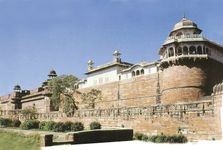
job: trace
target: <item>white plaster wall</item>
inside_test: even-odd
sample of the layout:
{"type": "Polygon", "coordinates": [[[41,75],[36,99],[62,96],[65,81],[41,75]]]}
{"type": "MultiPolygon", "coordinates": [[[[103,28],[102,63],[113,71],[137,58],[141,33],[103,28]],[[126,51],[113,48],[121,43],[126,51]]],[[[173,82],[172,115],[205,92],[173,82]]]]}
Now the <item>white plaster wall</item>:
{"type": "Polygon", "coordinates": [[[138,70],[141,71],[141,69],[144,69],[144,75],[152,74],[157,72],[157,67],[155,66],[147,66],[145,67],[137,66],[127,72],[125,72],[121,73],[121,80],[129,79],[132,78],[132,71],[136,71],[135,72],[138,70]]]}
{"type": "Polygon", "coordinates": [[[97,72],[93,73],[89,75],[88,74],[87,81],[86,83],[81,85],[80,88],[84,88],[97,85],[103,84],[111,82],[118,81],[119,79],[119,75],[118,75],[121,68],[119,67],[115,67],[107,69],[97,72]]]}
{"type": "Polygon", "coordinates": [[[150,69],[150,74],[155,73],[157,73],[157,67],[156,66],[152,66],[150,69]]]}
{"type": "Polygon", "coordinates": [[[93,86],[98,85],[104,84],[112,82],[119,81],[119,75],[121,78],[121,80],[124,80],[132,78],[132,71],[136,71],[135,72],[138,70],[141,71],[141,69],[144,69],[144,75],[152,74],[157,72],[157,67],[155,66],[145,66],[147,67],[138,66],[134,67],[134,68],[127,72],[121,73],[121,71],[123,68],[116,66],[118,67],[114,67],[110,68],[100,71],[93,73],[87,76],[86,82],[81,84],[79,84],[79,88],[85,88],[93,86]]]}

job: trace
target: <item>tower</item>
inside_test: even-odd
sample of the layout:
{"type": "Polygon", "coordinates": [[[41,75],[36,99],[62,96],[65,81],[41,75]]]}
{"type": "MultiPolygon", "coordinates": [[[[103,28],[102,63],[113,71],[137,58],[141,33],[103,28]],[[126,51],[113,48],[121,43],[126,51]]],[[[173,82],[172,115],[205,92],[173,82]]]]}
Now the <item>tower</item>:
{"type": "Polygon", "coordinates": [[[15,93],[16,92],[21,92],[21,88],[20,85],[15,85],[13,89],[15,93]]]}
{"type": "Polygon", "coordinates": [[[49,79],[51,79],[58,76],[57,75],[57,74],[55,70],[51,70],[49,74],[48,75],[49,79]]]}
{"type": "Polygon", "coordinates": [[[161,103],[167,104],[171,103],[184,102],[195,101],[201,99],[201,97],[212,94],[212,86],[222,80],[223,75],[223,71],[217,71],[216,67],[217,68],[222,67],[223,61],[222,57],[223,55],[223,47],[220,45],[209,40],[205,38],[201,35],[202,30],[198,28],[197,24],[187,18],[183,17],[180,22],[176,23],[173,29],[170,33],[167,39],[162,46],[159,51],[160,57],[160,66],[162,70],[161,81],[161,103]],[[212,75],[218,73],[222,74],[218,77],[212,75]]]}

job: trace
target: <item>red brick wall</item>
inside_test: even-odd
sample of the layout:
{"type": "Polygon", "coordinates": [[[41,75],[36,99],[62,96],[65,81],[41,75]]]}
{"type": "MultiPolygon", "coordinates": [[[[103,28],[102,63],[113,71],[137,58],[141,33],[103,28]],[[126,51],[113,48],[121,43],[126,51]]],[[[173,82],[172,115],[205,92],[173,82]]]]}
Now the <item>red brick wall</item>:
{"type": "Polygon", "coordinates": [[[156,90],[158,78],[157,80],[157,74],[150,74],[152,75],[141,76],[126,80],[121,81],[119,82],[115,82],[89,88],[82,89],[78,90],[81,92],[85,92],[89,91],[93,88],[95,89],[99,89],[102,93],[102,100],[97,102],[96,104],[96,108],[101,108],[122,107],[127,107],[136,106],[134,107],[141,106],[155,104],[156,102],[156,90]],[[119,94],[119,98],[118,100],[118,96],[119,94]]]}
{"type": "Polygon", "coordinates": [[[161,103],[167,104],[170,103],[183,102],[199,100],[197,99],[205,94],[203,88],[205,87],[206,83],[206,74],[201,67],[189,67],[185,65],[183,66],[179,65],[177,66],[172,66],[163,70],[160,77],[161,93],[161,103]]]}
{"type": "MultiPolygon", "coordinates": [[[[121,127],[123,126],[127,128],[133,128],[135,132],[140,132],[145,133],[150,135],[163,133],[168,135],[179,134],[179,129],[181,129],[181,132],[185,135],[191,140],[212,140],[213,138],[217,139],[221,139],[221,135],[220,110],[219,104],[221,100],[220,96],[216,96],[214,102],[215,100],[214,106],[213,103],[209,104],[209,102],[205,104],[205,111],[202,111],[202,102],[198,108],[195,104],[196,110],[191,112],[192,108],[185,109],[185,112],[175,112],[173,111],[169,113],[164,111],[160,112],[153,113],[133,114],[129,115],[127,114],[116,116],[112,114],[109,116],[101,116],[93,115],[87,111],[86,115],[88,116],[84,116],[69,118],[64,117],[56,119],[56,121],[82,121],[87,129],[92,121],[97,121],[101,123],[103,127],[107,128],[108,127],[121,127]]],[[[180,105],[174,105],[177,107],[180,105]]]]}

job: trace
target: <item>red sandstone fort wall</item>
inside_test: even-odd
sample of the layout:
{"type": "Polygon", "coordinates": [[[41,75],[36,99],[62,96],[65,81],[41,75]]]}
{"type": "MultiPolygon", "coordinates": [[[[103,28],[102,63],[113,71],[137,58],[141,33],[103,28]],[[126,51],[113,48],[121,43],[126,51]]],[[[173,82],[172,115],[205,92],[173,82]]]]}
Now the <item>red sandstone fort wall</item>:
{"type": "Polygon", "coordinates": [[[223,81],[223,64],[220,63],[213,60],[210,60],[208,63],[209,68],[208,69],[207,83],[205,89],[208,94],[210,94],[213,92],[212,88],[213,90],[213,86],[223,81]]]}
{"type": "Polygon", "coordinates": [[[103,109],[114,107],[128,107],[135,106],[135,107],[139,106],[143,106],[147,105],[156,104],[156,98],[157,92],[156,94],[157,86],[158,79],[156,74],[157,73],[149,75],[136,77],[131,79],[125,80],[119,82],[115,82],[93,87],[78,90],[81,92],[87,92],[91,90],[92,89],[97,89],[101,91],[102,95],[102,100],[96,102],[96,108],[105,108],[103,109]]]}
{"type": "Polygon", "coordinates": [[[38,100],[32,101],[23,102],[22,105],[23,109],[28,108],[35,108],[38,113],[42,113],[49,112],[50,108],[50,102],[49,98],[46,97],[38,100]]]}
{"type": "Polygon", "coordinates": [[[103,127],[119,127],[133,128],[135,132],[142,132],[151,135],[161,134],[162,133],[170,135],[177,134],[181,133],[185,135],[191,140],[203,139],[207,140],[217,139],[221,139],[221,130],[220,115],[221,101],[222,95],[220,96],[215,96],[213,100],[199,101],[192,103],[179,104],[167,105],[156,105],[152,107],[141,107],[117,109],[97,110],[91,110],[81,111],[77,112],[73,118],[68,118],[64,117],[54,118],[58,121],[82,121],[87,128],[92,121],[97,121],[101,123],[103,127]]]}
{"type": "Polygon", "coordinates": [[[181,65],[177,66],[172,66],[168,68],[164,69],[160,76],[161,96],[161,103],[166,104],[171,103],[171,104],[179,102],[185,102],[194,101],[198,100],[201,96],[205,95],[203,88],[205,87],[206,83],[206,74],[202,68],[198,67],[189,67],[185,65],[181,65]]]}

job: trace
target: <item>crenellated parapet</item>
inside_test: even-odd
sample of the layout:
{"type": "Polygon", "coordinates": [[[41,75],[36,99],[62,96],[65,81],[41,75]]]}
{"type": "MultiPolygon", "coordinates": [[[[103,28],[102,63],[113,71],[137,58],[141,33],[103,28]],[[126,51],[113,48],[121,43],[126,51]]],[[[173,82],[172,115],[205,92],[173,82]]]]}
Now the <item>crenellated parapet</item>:
{"type": "Polygon", "coordinates": [[[213,94],[217,95],[218,94],[223,94],[223,80],[222,82],[218,84],[213,87],[213,94]]]}

